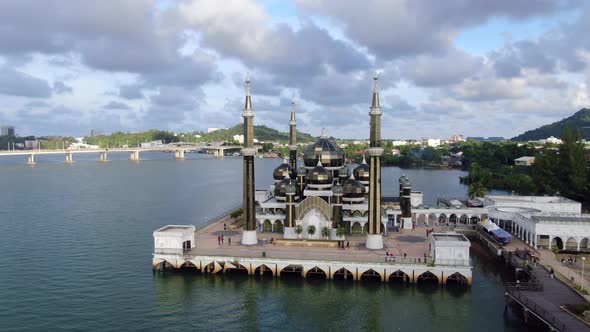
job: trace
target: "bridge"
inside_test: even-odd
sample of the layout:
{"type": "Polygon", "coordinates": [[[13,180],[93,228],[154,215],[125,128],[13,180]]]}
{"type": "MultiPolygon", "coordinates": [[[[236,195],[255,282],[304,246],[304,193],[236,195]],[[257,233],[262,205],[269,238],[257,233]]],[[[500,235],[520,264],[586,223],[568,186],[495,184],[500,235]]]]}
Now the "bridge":
{"type": "Polygon", "coordinates": [[[74,154],[98,154],[100,162],[108,162],[108,153],[129,153],[129,160],[134,161],[141,161],[140,154],[143,152],[174,152],[176,160],[181,160],[185,159],[185,153],[193,151],[208,150],[213,151],[213,155],[217,158],[222,158],[226,151],[239,150],[243,147],[239,146],[229,146],[173,145],[161,145],[163,146],[145,147],[117,148],[81,149],[33,150],[22,150],[0,151],[0,157],[7,156],[27,156],[27,164],[32,165],[36,165],[35,157],[38,155],[65,155],[65,163],[74,163],[74,154]]]}

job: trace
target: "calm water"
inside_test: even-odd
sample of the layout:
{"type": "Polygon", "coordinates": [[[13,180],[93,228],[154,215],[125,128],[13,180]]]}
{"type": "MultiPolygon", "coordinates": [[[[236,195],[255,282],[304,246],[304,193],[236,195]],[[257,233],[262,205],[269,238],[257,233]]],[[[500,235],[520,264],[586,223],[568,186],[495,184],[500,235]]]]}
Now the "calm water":
{"type": "MultiPolygon", "coordinates": [[[[191,160],[171,161],[171,154],[145,153],[141,163],[126,162],[128,155],[108,155],[113,161],[104,165],[95,161],[97,156],[75,156],[77,163],[72,166],[63,165],[63,156],[41,156],[36,167],[24,166],[25,157],[0,158],[0,225],[2,261],[0,265],[0,330],[88,329],[115,330],[272,330],[285,329],[304,330],[471,331],[477,329],[483,331],[517,330],[521,325],[517,319],[503,314],[504,306],[502,281],[494,266],[474,257],[473,287],[466,291],[443,289],[432,290],[376,284],[341,283],[309,280],[272,280],[233,276],[209,276],[168,273],[164,275],[153,274],[151,269],[152,231],[166,224],[198,224],[239,204],[241,197],[241,158],[218,160],[201,155],[190,155],[191,160]]],[[[416,189],[424,191],[426,200],[433,203],[439,195],[464,196],[466,188],[457,181],[462,172],[454,170],[404,170],[416,189]]],[[[282,161],[256,159],[256,177],[258,189],[270,185],[272,169],[282,161]]],[[[395,195],[397,179],[403,172],[397,168],[383,168],[384,195],[395,195]]]]}

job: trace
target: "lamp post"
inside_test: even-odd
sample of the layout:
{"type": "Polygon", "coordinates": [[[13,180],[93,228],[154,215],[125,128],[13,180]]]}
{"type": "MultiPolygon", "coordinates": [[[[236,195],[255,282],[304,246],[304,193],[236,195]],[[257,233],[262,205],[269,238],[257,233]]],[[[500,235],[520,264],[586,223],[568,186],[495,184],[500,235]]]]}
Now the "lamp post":
{"type": "Polygon", "coordinates": [[[584,281],[585,283],[584,274],[584,268],[586,257],[582,257],[582,276],[581,289],[583,292],[584,288],[584,281]]]}

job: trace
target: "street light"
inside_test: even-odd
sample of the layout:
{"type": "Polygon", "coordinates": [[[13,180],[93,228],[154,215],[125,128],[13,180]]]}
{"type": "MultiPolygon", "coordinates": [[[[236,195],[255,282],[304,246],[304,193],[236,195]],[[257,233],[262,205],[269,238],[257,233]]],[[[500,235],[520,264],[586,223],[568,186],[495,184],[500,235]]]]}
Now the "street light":
{"type": "Polygon", "coordinates": [[[584,275],[584,265],[586,258],[587,257],[582,257],[582,276],[581,289],[583,292],[584,288],[584,283],[585,282],[584,275]]]}

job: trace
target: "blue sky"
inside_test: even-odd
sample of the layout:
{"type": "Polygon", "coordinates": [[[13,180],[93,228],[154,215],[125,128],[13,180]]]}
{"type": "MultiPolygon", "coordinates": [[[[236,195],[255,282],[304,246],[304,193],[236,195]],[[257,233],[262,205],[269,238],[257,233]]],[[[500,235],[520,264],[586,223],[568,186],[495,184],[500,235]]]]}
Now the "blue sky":
{"type": "Polygon", "coordinates": [[[299,129],[318,136],[323,126],[335,137],[366,138],[368,134],[368,112],[374,71],[379,72],[384,138],[448,137],[453,134],[511,137],[540,125],[556,121],[590,105],[589,71],[590,53],[589,24],[582,19],[590,13],[590,7],[582,1],[554,0],[450,0],[438,3],[425,0],[372,0],[362,1],[312,0],[177,0],[112,0],[87,3],[53,0],[40,5],[36,0],[0,2],[0,124],[14,125],[20,135],[87,135],[92,128],[104,132],[158,129],[180,132],[201,131],[211,127],[228,127],[240,123],[244,97],[244,77],[251,75],[255,122],[287,131],[290,98],[296,101],[299,129]]]}

